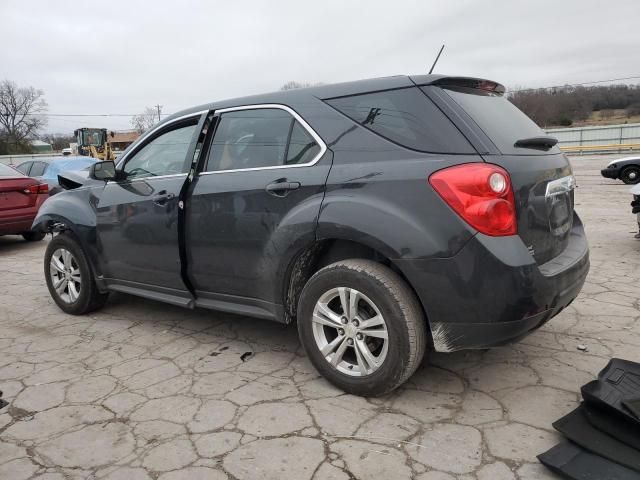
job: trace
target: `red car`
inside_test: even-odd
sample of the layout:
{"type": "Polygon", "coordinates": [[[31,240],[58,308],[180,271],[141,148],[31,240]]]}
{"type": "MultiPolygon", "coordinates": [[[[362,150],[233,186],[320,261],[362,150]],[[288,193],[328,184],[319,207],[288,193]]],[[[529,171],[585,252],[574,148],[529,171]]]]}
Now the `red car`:
{"type": "Polygon", "coordinates": [[[49,197],[47,184],[26,176],[11,167],[0,163],[0,235],[22,235],[26,241],[38,241],[44,239],[45,233],[31,230],[32,223],[41,205],[49,197]]]}

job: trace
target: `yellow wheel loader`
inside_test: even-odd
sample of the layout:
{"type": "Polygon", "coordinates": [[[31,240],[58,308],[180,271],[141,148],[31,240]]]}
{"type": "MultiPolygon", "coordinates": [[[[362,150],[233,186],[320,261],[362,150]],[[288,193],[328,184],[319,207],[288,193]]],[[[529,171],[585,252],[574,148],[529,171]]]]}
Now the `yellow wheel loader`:
{"type": "MultiPolygon", "coordinates": [[[[77,146],[78,154],[84,156],[89,156],[103,161],[106,160],[116,160],[111,146],[108,139],[107,129],[102,128],[80,128],[74,131],[74,134],[77,140],[77,146]]],[[[114,136],[113,131],[110,136],[114,136]]]]}

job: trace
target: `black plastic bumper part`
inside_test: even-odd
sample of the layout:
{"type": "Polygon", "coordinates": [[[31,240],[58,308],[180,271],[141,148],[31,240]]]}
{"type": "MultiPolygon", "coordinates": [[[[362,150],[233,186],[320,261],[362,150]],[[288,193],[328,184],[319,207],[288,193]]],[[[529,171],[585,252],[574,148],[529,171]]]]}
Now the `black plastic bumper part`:
{"type": "Polygon", "coordinates": [[[640,472],[640,452],[634,448],[611,436],[595,428],[588,420],[582,405],[570,413],[553,423],[553,427],[574,443],[593,453],[632,469],[636,471],[640,472]]]}
{"type": "Polygon", "coordinates": [[[546,452],[538,456],[541,463],[554,472],[565,478],[576,480],[640,480],[640,473],[599,456],[591,453],[570,442],[566,442],[557,445],[546,452]]]}
{"type": "Polygon", "coordinates": [[[612,359],[599,374],[597,380],[588,383],[582,387],[582,395],[585,401],[624,420],[640,429],[640,418],[624,404],[628,402],[634,403],[640,396],[640,364],[620,359],[612,359]]]}

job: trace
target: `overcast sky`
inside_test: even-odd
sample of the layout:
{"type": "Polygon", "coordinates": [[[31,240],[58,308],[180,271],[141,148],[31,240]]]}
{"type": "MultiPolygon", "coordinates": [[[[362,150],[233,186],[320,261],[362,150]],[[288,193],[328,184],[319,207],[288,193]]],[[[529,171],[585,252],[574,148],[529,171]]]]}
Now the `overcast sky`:
{"type": "MultiPolygon", "coordinates": [[[[259,1],[133,1],[110,0],[102,2],[70,1],[0,0],[0,77],[45,90],[50,113],[136,113],[158,103],[166,113],[215,100],[276,90],[289,80],[330,83],[372,77],[427,72],[442,42],[447,45],[435,72],[489,78],[511,87],[536,87],[640,75],[640,1],[553,0],[429,1],[388,0],[384,1],[285,0],[259,1]]],[[[47,131],[67,133],[80,126],[102,126],[114,129],[130,128],[129,118],[50,118],[47,131]]]]}

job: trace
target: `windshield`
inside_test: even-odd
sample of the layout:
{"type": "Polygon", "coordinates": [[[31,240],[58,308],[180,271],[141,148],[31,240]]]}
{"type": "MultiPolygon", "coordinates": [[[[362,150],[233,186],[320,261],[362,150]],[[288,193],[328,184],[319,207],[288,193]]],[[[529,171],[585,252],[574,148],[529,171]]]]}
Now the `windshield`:
{"type": "Polygon", "coordinates": [[[503,154],[516,154],[557,153],[557,147],[548,151],[535,150],[527,148],[515,147],[516,141],[534,137],[546,137],[546,133],[505,97],[478,89],[449,87],[444,89],[466,112],[484,132],[503,154]]]}
{"type": "Polygon", "coordinates": [[[23,177],[24,175],[18,171],[13,168],[1,163],[0,164],[0,177],[23,177]]]}
{"type": "Polygon", "coordinates": [[[83,145],[88,145],[99,146],[103,144],[102,131],[98,129],[92,130],[86,130],[81,132],[79,136],[83,137],[79,139],[79,143],[83,145]]]}

